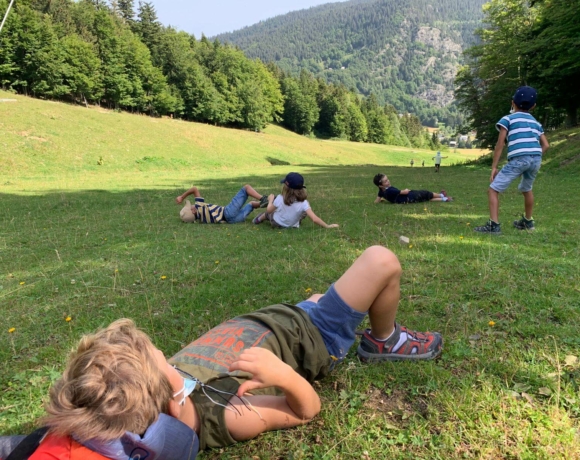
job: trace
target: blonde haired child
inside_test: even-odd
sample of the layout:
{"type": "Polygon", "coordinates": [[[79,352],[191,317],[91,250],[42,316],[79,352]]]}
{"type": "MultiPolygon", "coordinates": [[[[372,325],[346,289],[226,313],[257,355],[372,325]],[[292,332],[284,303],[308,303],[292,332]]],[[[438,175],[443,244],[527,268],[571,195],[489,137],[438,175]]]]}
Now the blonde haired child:
{"type": "Polygon", "coordinates": [[[339,224],[327,224],[313,212],[307,199],[307,194],[303,176],[298,173],[291,172],[280,182],[284,184],[281,194],[275,197],[272,193],[268,198],[268,205],[265,212],[258,215],[253,221],[254,224],[259,224],[266,220],[270,221],[272,227],[277,228],[299,227],[302,219],[307,216],[316,224],[325,228],[338,228],[339,224]]]}

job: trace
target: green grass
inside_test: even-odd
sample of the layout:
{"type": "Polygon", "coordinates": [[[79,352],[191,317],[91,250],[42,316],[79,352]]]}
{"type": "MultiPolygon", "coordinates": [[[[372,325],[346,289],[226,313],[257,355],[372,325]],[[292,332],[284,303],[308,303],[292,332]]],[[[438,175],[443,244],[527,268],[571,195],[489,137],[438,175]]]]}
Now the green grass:
{"type": "Polygon", "coordinates": [[[268,434],[230,448],[204,453],[200,458],[337,458],[490,458],[579,458],[580,366],[572,357],[580,356],[579,269],[578,185],[573,131],[555,134],[560,142],[536,179],[536,232],[528,235],[509,228],[524,204],[514,185],[502,198],[500,216],[505,228],[500,238],[474,234],[471,227],[486,221],[489,168],[476,165],[445,167],[436,175],[432,168],[406,167],[410,159],[433,154],[396,148],[307,139],[273,126],[261,134],[86,109],[19,98],[17,103],[0,105],[2,131],[0,211],[0,365],[0,434],[29,432],[40,414],[49,386],[63,368],[65,356],[81,335],[121,317],[131,317],[151,335],[156,345],[169,355],[222,320],[280,301],[297,302],[308,296],[304,290],[324,291],[368,245],[383,244],[396,252],[404,268],[399,320],[410,328],[440,330],[446,339],[443,357],[437,362],[366,365],[359,362],[353,350],[345,362],[316,387],[323,399],[323,412],[308,426],[268,434]],[[299,230],[278,231],[250,224],[205,226],[180,223],[174,197],[194,182],[212,202],[225,204],[243,183],[250,183],[263,193],[278,192],[280,178],[291,169],[305,173],[311,206],[325,221],[342,225],[337,231],[321,229],[308,222],[299,230]],[[386,171],[395,186],[448,191],[457,201],[401,206],[372,203],[377,192],[370,179],[378,171],[386,171]],[[266,157],[288,162],[292,166],[271,166],[266,157]],[[411,238],[409,247],[398,244],[400,234],[411,238]],[[102,155],[104,166],[95,164],[102,155]]]}

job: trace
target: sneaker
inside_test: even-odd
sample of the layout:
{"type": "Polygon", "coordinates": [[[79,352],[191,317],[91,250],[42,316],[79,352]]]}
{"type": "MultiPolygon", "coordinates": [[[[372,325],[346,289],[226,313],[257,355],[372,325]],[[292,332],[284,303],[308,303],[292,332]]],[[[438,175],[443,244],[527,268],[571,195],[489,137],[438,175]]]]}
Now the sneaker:
{"type": "Polygon", "coordinates": [[[265,208],[268,206],[269,202],[268,196],[264,195],[260,198],[259,202],[260,204],[259,208],[265,208]]]}
{"type": "Polygon", "coordinates": [[[502,234],[501,233],[501,224],[495,222],[491,220],[489,220],[485,225],[476,227],[473,230],[477,232],[484,233],[488,233],[498,235],[502,234]]]}
{"type": "Polygon", "coordinates": [[[259,213],[252,221],[252,223],[258,225],[256,224],[260,224],[264,221],[260,218],[265,214],[263,213],[259,213]]]}
{"type": "Polygon", "coordinates": [[[370,362],[385,361],[408,360],[423,360],[435,358],[441,354],[442,350],[443,340],[440,334],[436,332],[420,332],[412,331],[396,323],[393,335],[385,341],[378,341],[371,336],[369,329],[365,330],[357,350],[357,354],[362,361],[370,362]]]}
{"type": "Polygon", "coordinates": [[[522,230],[526,230],[531,231],[535,230],[535,227],[533,218],[529,220],[525,218],[522,214],[522,218],[513,222],[514,227],[517,229],[522,230]]]}

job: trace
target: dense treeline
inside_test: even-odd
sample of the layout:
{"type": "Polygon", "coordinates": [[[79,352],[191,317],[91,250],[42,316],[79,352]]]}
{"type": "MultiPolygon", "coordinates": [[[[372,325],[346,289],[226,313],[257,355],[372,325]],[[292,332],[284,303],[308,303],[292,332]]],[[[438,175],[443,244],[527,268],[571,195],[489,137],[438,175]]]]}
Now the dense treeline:
{"type": "Polygon", "coordinates": [[[263,62],[274,62],[284,70],[297,76],[302,68],[330,83],[341,84],[364,95],[375,94],[380,104],[390,103],[399,111],[414,113],[427,125],[436,126],[439,121],[454,126],[462,121],[462,116],[455,105],[449,103],[453,100],[453,81],[463,46],[474,43],[473,31],[481,24],[483,0],[352,0],[347,2],[327,4],[306,10],[289,13],[231,33],[219,35],[218,40],[238,45],[248,56],[260,58],[263,62]]]}
{"type": "MultiPolygon", "coordinates": [[[[211,123],[218,125],[260,130],[270,122],[277,121],[299,134],[315,133],[327,137],[408,146],[437,148],[436,141],[427,135],[415,115],[399,116],[392,106],[382,106],[373,95],[364,98],[340,84],[329,84],[305,71],[295,78],[274,65],[265,66],[259,59],[249,59],[238,49],[203,37],[198,41],[191,35],[160,25],[153,4],[140,2],[137,11],[133,10],[133,0],[113,0],[109,5],[102,0],[19,0],[0,37],[0,84],[5,88],[38,97],[67,100],[83,104],[94,103],[107,107],[154,115],[169,115],[189,120],[211,123]]],[[[0,8],[7,5],[6,0],[0,0],[0,8]]]]}
{"type": "Polygon", "coordinates": [[[470,116],[470,126],[476,130],[483,145],[491,147],[497,140],[495,122],[509,111],[511,97],[518,86],[527,85],[535,87],[539,92],[538,105],[534,114],[546,129],[566,124],[572,126],[578,124],[578,110],[580,106],[580,4],[577,0],[493,0],[485,6],[485,27],[477,31],[482,43],[472,47],[466,52],[468,58],[467,65],[462,68],[456,79],[457,87],[456,96],[460,104],[470,116]]]}
{"type": "Polygon", "coordinates": [[[184,32],[178,32],[159,23],[154,7],[149,3],[140,3],[136,12],[131,0],[116,0],[109,5],[99,0],[20,0],[0,38],[0,83],[5,88],[40,97],[69,100],[86,104],[95,103],[108,107],[153,115],[170,115],[188,120],[259,130],[274,120],[300,134],[316,133],[325,137],[347,139],[354,141],[436,148],[438,142],[427,135],[418,118],[413,115],[399,116],[392,106],[382,106],[373,95],[364,98],[340,84],[329,84],[306,71],[295,77],[273,65],[266,66],[261,61],[248,59],[240,49],[201,37],[201,41],[184,32]]]}
{"type": "Polygon", "coordinates": [[[392,105],[380,105],[376,97],[372,94],[365,98],[340,84],[327,83],[321,78],[316,78],[304,69],[297,78],[288,73],[284,72],[272,65],[271,68],[279,80],[285,100],[282,124],[295,132],[302,134],[316,133],[324,137],[347,139],[352,141],[435,149],[440,148],[438,137],[429,135],[416,115],[408,114],[398,114],[392,105]]]}
{"type": "MultiPolygon", "coordinates": [[[[190,35],[161,25],[151,4],[142,2],[135,13],[132,0],[113,0],[109,6],[101,0],[18,0],[0,36],[0,83],[2,87],[38,97],[55,98],[94,103],[109,107],[158,115],[170,114],[186,119],[259,130],[275,119],[282,110],[283,98],[277,81],[261,61],[248,59],[240,50],[201,38],[200,42],[190,35]]],[[[0,0],[0,8],[5,11],[8,1],[0,0]]]]}

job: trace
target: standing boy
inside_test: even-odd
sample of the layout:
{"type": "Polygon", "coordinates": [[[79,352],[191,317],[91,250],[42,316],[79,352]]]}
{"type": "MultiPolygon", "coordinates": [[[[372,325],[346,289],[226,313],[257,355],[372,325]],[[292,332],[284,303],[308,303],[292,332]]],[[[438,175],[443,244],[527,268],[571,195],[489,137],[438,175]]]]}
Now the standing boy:
{"type": "Polygon", "coordinates": [[[439,172],[441,161],[442,159],[447,158],[448,158],[447,156],[445,157],[442,156],[440,151],[439,151],[435,154],[437,155],[431,158],[435,160],[435,172],[439,172]]]}
{"type": "Polygon", "coordinates": [[[516,178],[521,177],[518,189],[524,195],[525,213],[522,218],[513,222],[514,227],[521,230],[534,230],[534,221],[532,216],[534,201],[532,186],[541,165],[542,156],[547,150],[549,146],[542,127],[529,112],[536,106],[537,92],[533,87],[524,86],[517,89],[512,99],[512,108],[509,115],[503,117],[496,125],[500,134],[495,148],[490,179],[491,184],[488,190],[490,220],[483,226],[475,227],[474,231],[484,233],[501,234],[501,229],[498,217],[499,207],[499,194],[505,191],[516,178]],[[508,151],[507,156],[508,162],[499,172],[497,167],[504,146],[507,142],[508,151]]]}

